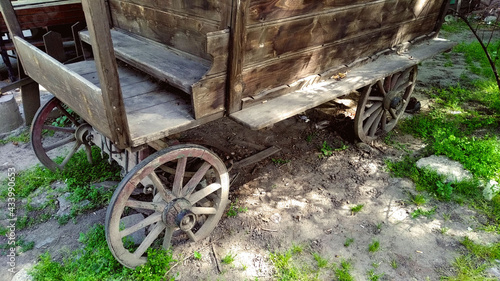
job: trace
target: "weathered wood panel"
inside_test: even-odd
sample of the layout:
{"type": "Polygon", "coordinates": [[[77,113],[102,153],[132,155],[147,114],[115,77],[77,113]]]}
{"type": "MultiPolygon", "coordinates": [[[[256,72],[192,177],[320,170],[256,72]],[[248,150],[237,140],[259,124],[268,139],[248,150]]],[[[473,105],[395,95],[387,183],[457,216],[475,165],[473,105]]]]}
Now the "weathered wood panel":
{"type": "Polygon", "coordinates": [[[319,74],[330,68],[337,67],[350,63],[362,57],[366,57],[401,43],[431,32],[436,24],[436,17],[427,17],[416,21],[412,21],[402,25],[371,32],[365,35],[346,40],[339,41],[338,43],[294,53],[290,55],[279,58],[268,60],[264,63],[251,65],[244,69],[243,76],[245,87],[243,98],[257,94],[262,91],[289,84],[299,79],[315,74],[319,74]]]}
{"type": "Polygon", "coordinates": [[[210,56],[205,52],[207,41],[206,37],[207,33],[220,30],[219,23],[205,21],[191,16],[173,13],[168,11],[163,11],[119,0],[111,0],[110,2],[113,24],[118,27],[128,31],[167,45],[186,52],[210,60],[210,56]]]}
{"type": "Polygon", "coordinates": [[[45,88],[70,107],[85,120],[107,137],[111,137],[110,127],[107,121],[102,95],[100,89],[63,65],[39,49],[30,44],[22,38],[15,36],[16,49],[27,74],[34,80],[45,87],[45,88]]]}
{"type": "Polygon", "coordinates": [[[228,28],[220,31],[208,33],[207,36],[207,44],[206,51],[212,58],[212,65],[209,71],[204,75],[206,76],[215,75],[223,73],[227,71],[228,63],[228,54],[229,38],[230,36],[228,28]]]}
{"type": "Polygon", "coordinates": [[[248,31],[245,58],[245,64],[249,64],[280,56],[292,52],[297,52],[306,48],[328,44],[347,38],[376,31],[381,28],[393,26],[408,21],[438,13],[442,4],[438,1],[428,2],[420,8],[415,6],[407,1],[391,0],[389,1],[381,1],[360,6],[354,6],[349,9],[338,9],[328,13],[318,14],[311,14],[307,16],[285,21],[280,21],[262,26],[252,26],[248,31]]]}
{"type": "Polygon", "coordinates": [[[219,76],[215,76],[203,79],[197,83],[193,85],[192,92],[192,102],[194,113],[194,118],[199,119],[217,113],[223,112],[225,103],[226,91],[226,75],[221,75],[219,76]]]}
{"type": "MultiPolygon", "coordinates": [[[[359,7],[368,6],[369,4],[387,2],[383,0],[331,0],[317,1],[299,0],[295,1],[283,0],[252,0],[249,7],[248,24],[254,24],[286,19],[299,16],[315,13],[328,13],[335,9],[339,10],[344,9],[350,9],[357,6],[359,7]]],[[[441,3],[441,1],[429,0],[400,0],[399,2],[413,8],[418,13],[437,2],[441,3]]],[[[372,16],[377,14],[371,12],[372,16]]]]}

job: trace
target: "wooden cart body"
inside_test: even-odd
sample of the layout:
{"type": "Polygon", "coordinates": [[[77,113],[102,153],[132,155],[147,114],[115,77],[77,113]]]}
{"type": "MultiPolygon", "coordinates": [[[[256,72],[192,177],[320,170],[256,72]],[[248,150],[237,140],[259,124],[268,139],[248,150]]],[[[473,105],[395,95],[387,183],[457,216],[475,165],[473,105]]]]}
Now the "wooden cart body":
{"type": "MultiPolygon", "coordinates": [[[[306,107],[291,107],[284,102],[279,102],[279,98],[310,85],[327,80],[333,83],[332,75],[374,59],[374,55],[392,50],[396,47],[419,38],[432,39],[438,33],[448,2],[444,0],[364,0],[314,1],[260,0],[171,0],[165,1],[141,0],[82,0],[89,32],[80,34],[81,39],[92,45],[94,59],[64,66],[24,40],[8,0],[2,0],[3,12],[21,61],[27,74],[72,108],[99,132],[111,140],[119,148],[136,147],[156,139],[185,130],[221,117],[227,113],[238,121],[255,129],[283,119],[339,95],[335,93],[311,101],[306,107]],[[275,99],[283,106],[287,114],[264,115],[257,109],[266,102],[275,99]],[[263,117],[267,122],[251,123],[254,115],[263,117]],[[116,63],[116,58],[132,66],[133,70],[116,63]]],[[[370,83],[367,79],[365,84],[356,83],[350,90],[370,83]]]]}

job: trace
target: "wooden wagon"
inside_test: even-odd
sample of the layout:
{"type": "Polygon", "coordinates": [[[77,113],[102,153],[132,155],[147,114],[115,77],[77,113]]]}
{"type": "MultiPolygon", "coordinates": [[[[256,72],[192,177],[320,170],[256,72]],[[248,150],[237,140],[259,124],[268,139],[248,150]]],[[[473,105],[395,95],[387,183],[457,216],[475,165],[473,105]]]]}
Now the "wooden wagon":
{"type": "Polygon", "coordinates": [[[126,173],[110,202],[105,223],[107,241],[112,253],[124,265],[132,268],[147,262],[147,248],[158,242],[167,248],[187,240],[197,241],[208,236],[220,220],[228,201],[229,177],[223,161],[210,150],[196,145],[179,145],[167,147],[166,137],[226,116],[252,129],[260,129],[358,89],[361,93],[355,121],[356,133],[362,141],[370,141],[393,128],[408,104],[417,76],[417,63],[452,47],[449,42],[436,38],[447,8],[449,0],[330,0],[326,1],[282,0],[107,0],[82,0],[87,26],[76,39],[91,45],[92,54],[80,62],[64,65],[24,40],[9,0],[0,0],[1,8],[26,73],[56,96],[40,109],[32,126],[32,145],[40,161],[50,169],[62,169],[74,153],[83,145],[91,161],[90,145],[97,145],[121,165],[126,173]],[[63,162],[54,161],[51,151],[69,143],[74,143],[63,162]],[[135,246],[123,239],[140,230],[148,232],[146,238],[135,246]],[[43,142],[50,131],[68,134],[68,138],[52,144],[43,142]],[[132,225],[122,223],[128,216],[139,213],[145,218],[132,225]],[[63,116],[68,120],[66,128],[52,125],[55,116],[63,116]]]}

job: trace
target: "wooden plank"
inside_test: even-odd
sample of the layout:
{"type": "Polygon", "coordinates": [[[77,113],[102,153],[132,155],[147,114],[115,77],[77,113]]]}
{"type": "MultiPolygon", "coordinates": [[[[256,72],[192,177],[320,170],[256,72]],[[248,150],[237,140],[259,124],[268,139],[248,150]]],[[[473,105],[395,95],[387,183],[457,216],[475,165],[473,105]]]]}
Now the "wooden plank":
{"type": "Polygon", "coordinates": [[[123,2],[127,2],[133,4],[171,13],[185,16],[194,17],[204,20],[213,24],[218,24],[221,22],[223,6],[227,1],[205,0],[192,0],[188,1],[184,0],[164,0],[160,1],[154,0],[122,0],[123,2]]]}
{"type": "Polygon", "coordinates": [[[311,108],[315,107],[343,95],[349,94],[352,91],[373,83],[380,79],[393,73],[401,71],[415,65],[424,60],[444,51],[451,49],[456,44],[442,39],[435,39],[429,42],[426,42],[414,47],[405,55],[400,55],[394,54],[380,57],[378,60],[350,70],[345,78],[339,81],[332,79],[328,81],[322,82],[308,88],[278,97],[258,106],[254,106],[229,115],[236,121],[254,130],[261,129],[311,108]]]}
{"type": "Polygon", "coordinates": [[[254,164],[263,160],[280,151],[281,151],[281,148],[274,146],[272,146],[258,153],[234,163],[232,167],[235,169],[238,169],[254,164]]]}
{"type": "Polygon", "coordinates": [[[86,27],[86,26],[85,22],[78,22],[74,24],[71,27],[72,34],[75,45],[76,55],[78,57],[84,55],[83,47],[81,41],[80,37],[78,33],[86,27]]]}
{"type": "Polygon", "coordinates": [[[60,62],[64,62],[66,59],[65,51],[64,50],[63,42],[61,34],[58,33],[53,31],[50,31],[44,35],[43,38],[44,43],[46,51],[46,53],[55,59],[60,62]]]}
{"type": "MultiPolygon", "coordinates": [[[[208,70],[209,62],[201,63],[181,54],[163,45],[145,38],[140,39],[126,34],[118,30],[111,30],[111,35],[115,52],[117,58],[135,67],[140,70],[168,83],[173,86],[178,88],[189,94],[193,93],[192,92],[191,86],[201,79],[208,70]]],[[[81,37],[84,42],[89,42],[90,38],[88,32],[80,32],[81,37]]]]}
{"type": "Polygon", "coordinates": [[[77,74],[39,49],[30,44],[20,37],[14,36],[13,40],[15,41],[17,47],[16,49],[28,75],[43,86],[71,108],[85,120],[108,138],[111,135],[104,109],[102,95],[100,89],[77,74]]]}
{"type": "Polygon", "coordinates": [[[200,119],[206,116],[212,115],[218,113],[223,112],[225,108],[224,103],[225,105],[226,84],[227,76],[223,74],[218,76],[213,76],[205,78],[196,83],[193,87],[192,102],[194,114],[195,119],[200,119]]]}
{"type": "MultiPolygon", "coordinates": [[[[306,16],[315,13],[327,13],[336,10],[350,9],[354,7],[361,7],[371,3],[384,2],[383,0],[336,0],[314,1],[295,1],[273,0],[251,0],[248,16],[248,24],[256,24],[289,19],[293,17],[306,16]]],[[[421,0],[417,1],[409,0],[401,0],[398,2],[405,2],[416,7],[424,7],[433,3],[437,2],[441,3],[447,0],[441,0],[437,1],[433,0],[421,0]]],[[[369,13],[375,17],[376,13],[369,13]]]]}
{"type": "Polygon", "coordinates": [[[437,4],[430,5],[423,10],[408,1],[394,0],[387,0],[373,3],[342,10],[319,14],[312,14],[306,17],[301,17],[252,27],[248,27],[247,41],[244,61],[245,65],[263,61],[303,50],[308,48],[330,44],[340,40],[344,40],[377,31],[434,14],[438,14],[441,6],[439,1],[433,2],[437,4]]]}
{"type": "Polygon", "coordinates": [[[162,11],[155,9],[118,0],[111,0],[110,3],[111,12],[114,26],[164,44],[199,57],[209,60],[210,56],[205,51],[207,33],[219,30],[219,24],[211,24],[193,17],[162,11]]]}
{"type": "Polygon", "coordinates": [[[116,60],[111,39],[107,9],[104,1],[96,0],[83,0],[82,5],[85,15],[95,61],[101,87],[102,95],[106,117],[111,130],[111,139],[119,149],[123,149],[129,147],[130,137],[125,109],[121,92],[116,60]]]}
{"type": "Polygon", "coordinates": [[[230,34],[229,29],[225,29],[220,31],[208,33],[207,36],[207,44],[206,51],[212,58],[212,64],[209,71],[204,75],[206,76],[215,75],[227,72],[228,62],[228,58],[229,38],[230,34]]]}
{"type": "Polygon", "coordinates": [[[246,15],[248,11],[248,7],[250,2],[249,0],[234,0],[233,5],[231,29],[230,37],[228,75],[228,104],[227,109],[229,113],[232,113],[241,110],[241,99],[245,86],[242,75],[243,62],[245,55],[247,31],[246,30],[246,15]]]}
{"type": "Polygon", "coordinates": [[[26,85],[30,84],[34,82],[30,77],[26,77],[24,78],[23,78],[14,82],[13,82],[1,87],[0,89],[0,93],[2,94],[19,88],[26,85]]]}
{"type": "Polygon", "coordinates": [[[322,46],[298,52],[279,58],[267,60],[263,63],[251,65],[247,65],[243,71],[243,79],[245,87],[242,97],[247,97],[255,95],[263,91],[286,85],[290,85],[300,79],[313,75],[322,73],[327,70],[333,68],[337,68],[343,65],[348,64],[362,57],[367,57],[386,49],[428,33],[433,30],[435,23],[435,17],[431,17],[409,22],[399,26],[390,27],[376,32],[371,32],[357,37],[339,41],[334,44],[322,46]]]}

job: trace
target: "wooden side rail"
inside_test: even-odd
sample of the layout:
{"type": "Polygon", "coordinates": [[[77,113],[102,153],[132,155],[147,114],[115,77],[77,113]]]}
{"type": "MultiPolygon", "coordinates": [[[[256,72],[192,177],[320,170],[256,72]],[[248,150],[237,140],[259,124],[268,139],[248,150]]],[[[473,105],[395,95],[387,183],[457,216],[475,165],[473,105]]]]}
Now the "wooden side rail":
{"type": "Polygon", "coordinates": [[[18,55],[25,69],[26,74],[43,86],[63,102],[69,106],[85,120],[103,134],[108,137],[112,137],[111,127],[107,121],[102,92],[99,88],[39,49],[20,37],[14,36],[14,41],[18,55]]]}

